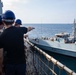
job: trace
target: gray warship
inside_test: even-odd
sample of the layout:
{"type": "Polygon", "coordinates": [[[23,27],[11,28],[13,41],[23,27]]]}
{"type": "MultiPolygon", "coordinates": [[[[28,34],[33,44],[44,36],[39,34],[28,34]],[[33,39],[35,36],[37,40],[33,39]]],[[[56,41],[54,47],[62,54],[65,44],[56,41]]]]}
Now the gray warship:
{"type": "Polygon", "coordinates": [[[57,53],[69,56],[74,57],[76,57],[76,23],[74,18],[73,29],[73,30],[72,34],[66,32],[62,32],[57,34],[55,34],[55,36],[50,38],[46,37],[36,38],[29,38],[30,43],[31,42],[40,48],[45,50],[57,53]]]}

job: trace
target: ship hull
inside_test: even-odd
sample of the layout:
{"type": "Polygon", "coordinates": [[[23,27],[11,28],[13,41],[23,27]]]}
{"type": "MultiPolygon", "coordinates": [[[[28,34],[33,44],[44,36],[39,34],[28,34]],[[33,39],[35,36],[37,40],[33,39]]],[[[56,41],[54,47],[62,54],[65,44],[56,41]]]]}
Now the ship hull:
{"type": "MultiPolygon", "coordinates": [[[[60,45],[60,43],[56,42],[52,42],[51,40],[49,44],[49,41],[41,40],[36,40],[38,41],[34,40],[30,40],[30,42],[42,49],[48,51],[60,54],[73,57],[76,57],[76,53],[75,50],[70,50],[73,49],[72,45],[70,43],[70,48],[68,44],[63,45],[65,44],[60,45]],[[67,49],[67,45],[68,47],[70,49],[67,49]],[[64,46],[64,47],[61,46],[65,45],[64,46]]],[[[75,49],[75,44],[74,47],[75,49]]]]}

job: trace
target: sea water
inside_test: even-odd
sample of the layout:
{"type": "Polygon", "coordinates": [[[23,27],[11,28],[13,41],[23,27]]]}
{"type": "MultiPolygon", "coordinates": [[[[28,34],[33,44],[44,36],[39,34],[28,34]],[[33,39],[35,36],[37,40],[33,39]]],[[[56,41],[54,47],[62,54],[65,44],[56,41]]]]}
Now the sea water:
{"type": "Polygon", "coordinates": [[[56,33],[65,32],[71,33],[72,31],[73,24],[25,24],[22,26],[29,27],[27,26],[32,26],[36,28],[30,32],[29,33],[29,37],[36,37],[34,38],[38,37],[42,37],[43,36],[47,37],[51,37],[55,35],[56,33]]]}
{"type": "MultiPolygon", "coordinates": [[[[27,27],[31,26],[36,28],[35,29],[29,32],[28,33],[29,37],[34,38],[44,37],[42,36],[46,37],[51,37],[55,36],[55,34],[62,32],[67,32],[71,34],[72,34],[73,26],[73,24],[24,24],[23,26],[27,27]]],[[[63,64],[65,65],[72,70],[76,72],[76,58],[66,56],[54,53],[46,51],[48,54],[52,56],[63,64]]]]}

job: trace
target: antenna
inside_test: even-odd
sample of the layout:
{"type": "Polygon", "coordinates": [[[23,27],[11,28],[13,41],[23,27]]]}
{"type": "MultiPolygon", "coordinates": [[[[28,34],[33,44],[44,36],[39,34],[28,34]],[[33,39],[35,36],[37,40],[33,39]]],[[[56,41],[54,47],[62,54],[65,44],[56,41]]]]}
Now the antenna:
{"type": "Polygon", "coordinates": [[[74,38],[76,41],[76,20],[74,18],[74,22],[73,26],[74,24],[73,29],[74,38]]]}

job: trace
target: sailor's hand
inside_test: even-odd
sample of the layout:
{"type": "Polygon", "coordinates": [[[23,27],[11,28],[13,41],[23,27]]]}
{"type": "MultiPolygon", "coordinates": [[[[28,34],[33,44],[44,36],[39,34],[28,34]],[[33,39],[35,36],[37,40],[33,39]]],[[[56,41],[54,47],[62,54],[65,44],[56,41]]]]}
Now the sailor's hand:
{"type": "Polygon", "coordinates": [[[28,27],[28,31],[30,31],[36,28],[32,27],[28,27]]]}
{"type": "Polygon", "coordinates": [[[27,38],[29,36],[26,34],[24,34],[24,38],[27,38]]]}

